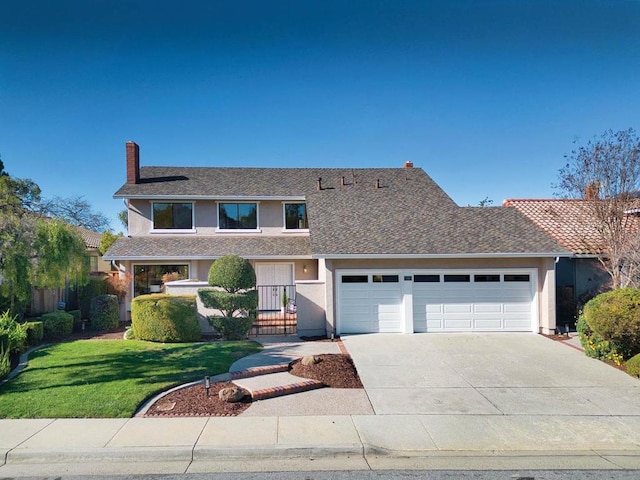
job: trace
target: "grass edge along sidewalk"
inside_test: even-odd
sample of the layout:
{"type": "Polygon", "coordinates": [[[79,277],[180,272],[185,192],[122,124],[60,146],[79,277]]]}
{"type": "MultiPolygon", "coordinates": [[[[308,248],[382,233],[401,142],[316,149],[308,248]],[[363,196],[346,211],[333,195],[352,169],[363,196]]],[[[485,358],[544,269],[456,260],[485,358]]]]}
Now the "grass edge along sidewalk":
{"type": "Polygon", "coordinates": [[[0,418],[125,418],[133,416],[138,407],[149,397],[171,386],[200,379],[205,376],[227,372],[231,364],[240,358],[260,351],[262,347],[258,343],[247,341],[165,344],[139,341],[77,340],[46,346],[30,353],[28,366],[16,377],[0,386],[0,418]]]}

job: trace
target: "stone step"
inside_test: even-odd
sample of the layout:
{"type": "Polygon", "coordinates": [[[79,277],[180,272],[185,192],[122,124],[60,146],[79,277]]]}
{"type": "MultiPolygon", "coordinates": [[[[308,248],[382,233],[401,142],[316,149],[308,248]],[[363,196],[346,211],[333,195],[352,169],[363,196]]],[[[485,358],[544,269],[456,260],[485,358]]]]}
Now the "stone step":
{"type": "Polygon", "coordinates": [[[285,372],[289,370],[289,363],[284,364],[272,365],[261,366],[248,368],[244,370],[229,373],[232,380],[252,377],[265,375],[274,373],[285,372]]]}
{"type": "Polygon", "coordinates": [[[324,383],[314,380],[310,380],[295,376],[285,371],[280,372],[264,374],[256,376],[233,379],[233,383],[243,388],[249,392],[253,400],[260,400],[282,396],[325,387],[324,383]]]}

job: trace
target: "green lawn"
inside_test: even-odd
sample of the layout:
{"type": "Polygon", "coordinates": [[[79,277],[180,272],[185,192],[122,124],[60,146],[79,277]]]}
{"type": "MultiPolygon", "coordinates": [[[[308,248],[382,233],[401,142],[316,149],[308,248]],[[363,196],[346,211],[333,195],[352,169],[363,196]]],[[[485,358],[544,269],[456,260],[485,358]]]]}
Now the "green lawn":
{"type": "Polygon", "coordinates": [[[200,379],[205,376],[227,372],[230,365],[239,358],[260,351],[261,345],[246,341],[209,343],[163,344],[137,341],[97,340],[79,340],[49,346],[31,353],[28,366],[21,374],[0,387],[0,418],[96,418],[131,417],[148,397],[173,385],[200,379]]]}

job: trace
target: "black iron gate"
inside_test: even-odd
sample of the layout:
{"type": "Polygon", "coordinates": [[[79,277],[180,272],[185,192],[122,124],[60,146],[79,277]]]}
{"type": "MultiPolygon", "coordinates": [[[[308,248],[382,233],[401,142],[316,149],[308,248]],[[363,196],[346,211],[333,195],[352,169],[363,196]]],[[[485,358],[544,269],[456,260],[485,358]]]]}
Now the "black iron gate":
{"type": "Polygon", "coordinates": [[[295,334],[297,331],[297,315],[296,292],[295,285],[261,285],[257,286],[259,302],[257,315],[250,333],[250,335],[280,335],[295,334]]]}

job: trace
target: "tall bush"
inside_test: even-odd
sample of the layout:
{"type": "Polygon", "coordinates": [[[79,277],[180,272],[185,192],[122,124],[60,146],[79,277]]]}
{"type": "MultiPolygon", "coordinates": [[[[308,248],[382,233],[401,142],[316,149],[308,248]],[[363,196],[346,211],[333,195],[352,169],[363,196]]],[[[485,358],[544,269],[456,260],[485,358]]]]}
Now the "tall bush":
{"type": "Polygon", "coordinates": [[[141,295],[133,299],[131,304],[132,324],[133,334],[136,339],[158,342],[176,343],[198,341],[201,337],[201,331],[198,319],[196,300],[195,296],[191,295],[178,296],[163,294],[154,294],[150,295],[141,295]]]}
{"type": "Polygon", "coordinates": [[[81,319],[89,319],[90,313],[91,299],[99,295],[107,294],[109,289],[108,279],[102,275],[100,276],[93,276],[89,279],[88,283],[80,288],[79,297],[79,307],[81,311],[81,319]]]}
{"type": "Polygon", "coordinates": [[[603,340],[611,342],[615,345],[618,351],[625,358],[629,358],[640,352],[640,289],[625,288],[610,291],[599,295],[590,300],[584,307],[584,319],[590,330],[595,334],[599,335],[603,340]]]}
{"type": "Polygon", "coordinates": [[[90,308],[90,325],[92,330],[99,331],[109,331],[116,330],[119,325],[119,307],[118,298],[114,295],[99,295],[91,299],[90,308]]]}
{"type": "Polygon", "coordinates": [[[255,289],[256,283],[256,277],[255,272],[250,262],[236,255],[228,255],[215,261],[208,272],[208,282],[213,288],[198,289],[198,294],[204,305],[208,308],[219,310],[223,316],[209,318],[209,323],[228,339],[243,338],[247,335],[253,322],[252,313],[256,311],[258,304],[258,293],[255,289]]]}

